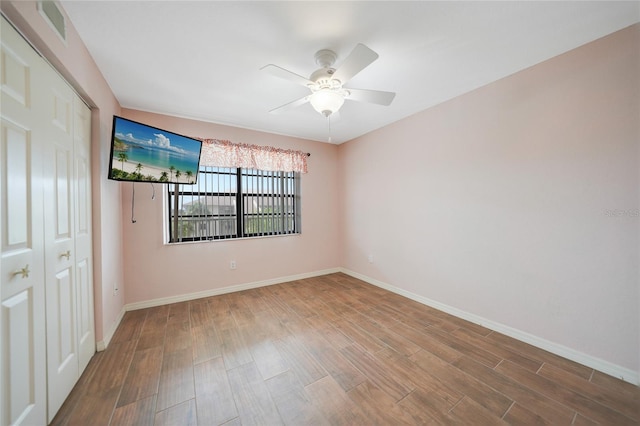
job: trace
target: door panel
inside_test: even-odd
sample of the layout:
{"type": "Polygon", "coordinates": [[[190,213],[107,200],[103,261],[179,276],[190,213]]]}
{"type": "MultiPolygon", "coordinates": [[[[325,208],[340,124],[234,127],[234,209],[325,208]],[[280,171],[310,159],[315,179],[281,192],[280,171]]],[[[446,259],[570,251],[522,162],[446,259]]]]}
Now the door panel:
{"type": "Polygon", "coordinates": [[[29,168],[30,134],[27,130],[19,128],[3,121],[2,129],[5,143],[3,144],[4,156],[3,169],[6,176],[6,186],[3,192],[6,198],[6,203],[3,213],[5,229],[6,242],[3,246],[3,252],[24,249],[29,247],[29,217],[28,213],[31,209],[31,205],[28,191],[30,184],[29,168]]]}
{"type": "MultiPolygon", "coordinates": [[[[2,48],[0,52],[1,70],[1,81],[3,96],[9,96],[18,104],[25,108],[29,109],[30,99],[29,95],[31,86],[30,72],[31,66],[29,65],[33,58],[32,52],[26,52],[18,46],[15,46],[10,42],[17,39],[9,35],[8,43],[2,43],[2,48]],[[18,52],[13,50],[17,48],[18,52]]],[[[5,34],[3,32],[3,39],[5,34]]]]}
{"type": "Polygon", "coordinates": [[[76,268],[77,300],[78,348],[80,360],[80,372],[82,372],[93,355],[95,351],[95,342],[93,324],[93,311],[91,308],[93,305],[89,259],[85,258],[78,262],[76,268]]]}
{"type": "Polygon", "coordinates": [[[63,368],[75,354],[75,338],[72,325],[74,321],[73,308],[74,300],[72,278],[70,268],[58,272],[55,283],[56,289],[55,295],[58,308],[54,310],[60,315],[57,319],[57,324],[53,324],[63,331],[59,335],[59,340],[56,345],[58,349],[57,353],[51,351],[50,358],[57,358],[54,362],[59,368],[63,368]]]}
{"type": "MultiPolygon", "coordinates": [[[[7,395],[8,399],[8,416],[11,422],[21,423],[22,421],[30,418],[33,411],[38,409],[37,405],[38,401],[33,397],[37,394],[35,378],[33,372],[35,368],[34,362],[37,358],[33,341],[28,334],[22,332],[23,329],[33,329],[33,319],[31,313],[33,309],[33,299],[30,288],[7,299],[2,302],[2,312],[5,322],[6,330],[2,330],[6,338],[3,343],[7,344],[7,357],[11,367],[9,371],[8,384],[10,391],[7,395]]],[[[23,423],[28,424],[28,420],[23,423]]]]}
{"type": "Polygon", "coordinates": [[[55,241],[59,242],[71,238],[71,227],[70,188],[72,176],[72,171],[69,158],[71,153],[68,149],[72,147],[68,145],[64,147],[56,147],[55,154],[55,180],[56,184],[54,201],[55,205],[56,223],[55,241]]]}
{"type": "MultiPolygon", "coordinates": [[[[51,113],[51,123],[66,134],[71,135],[72,132],[71,127],[71,117],[72,101],[69,95],[69,88],[66,87],[56,86],[60,88],[60,92],[53,87],[51,91],[53,95],[53,107],[51,113]]],[[[63,81],[59,82],[66,85],[63,81]]],[[[53,76],[51,77],[55,78],[58,76],[53,76]]]]}

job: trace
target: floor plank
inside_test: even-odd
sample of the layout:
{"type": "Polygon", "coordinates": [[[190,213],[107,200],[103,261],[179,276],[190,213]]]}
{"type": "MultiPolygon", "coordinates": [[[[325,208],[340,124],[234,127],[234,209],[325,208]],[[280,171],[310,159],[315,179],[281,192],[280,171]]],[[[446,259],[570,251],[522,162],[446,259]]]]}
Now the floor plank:
{"type": "Polygon", "coordinates": [[[136,401],[140,399],[158,394],[158,387],[163,357],[163,347],[153,347],[148,349],[138,350],[134,354],[133,359],[121,391],[118,403],[119,407],[136,401]]]}
{"type": "Polygon", "coordinates": [[[136,350],[140,350],[155,347],[163,347],[166,331],[166,325],[168,320],[169,308],[168,306],[162,306],[151,310],[150,309],[142,327],[136,348],[136,350]]]}
{"type": "Polygon", "coordinates": [[[217,330],[212,322],[206,322],[196,326],[192,326],[191,330],[192,334],[193,363],[195,364],[209,360],[218,357],[222,355],[222,343],[217,330]]]}
{"type": "MultiPolygon", "coordinates": [[[[71,414],[68,418],[65,424],[70,426],[95,425],[101,424],[106,425],[110,425],[116,406],[116,402],[118,398],[119,388],[113,388],[99,395],[93,394],[83,394],[71,414]]],[[[56,425],[56,422],[51,423],[56,425]]]]}
{"type": "Polygon", "coordinates": [[[183,426],[197,426],[198,422],[196,414],[196,405],[194,399],[189,400],[156,413],[154,421],[154,426],[174,426],[178,425],[183,426]]]}
{"type": "Polygon", "coordinates": [[[182,303],[174,304],[170,305],[169,315],[167,321],[164,348],[166,353],[191,349],[192,343],[190,324],[189,306],[187,302],[182,303]]]}
{"type": "Polygon", "coordinates": [[[570,424],[571,420],[561,423],[549,421],[536,413],[526,408],[515,402],[503,418],[508,424],[523,425],[545,425],[566,424],[570,424]]]}
{"type": "Polygon", "coordinates": [[[366,378],[396,401],[398,401],[410,393],[416,387],[410,380],[389,373],[384,364],[372,355],[357,345],[353,345],[343,348],[340,352],[359,370],[364,374],[366,378]]]}
{"type": "Polygon", "coordinates": [[[155,402],[156,396],[153,395],[144,399],[141,399],[126,405],[118,407],[115,411],[111,422],[115,425],[129,426],[142,426],[146,425],[153,426],[155,419],[155,402]]]}
{"type": "Polygon", "coordinates": [[[321,342],[319,338],[311,343],[308,336],[304,343],[309,345],[309,351],[323,367],[342,388],[343,390],[347,391],[365,381],[365,376],[339,352],[331,347],[326,342],[321,342]]]}
{"type": "Polygon", "coordinates": [[[508,423],[489,411],[487,409],[468,397],[465,397],[450,410],[449,414],[454,420],[463,424],[496,425],[507,425],[508,423]]]}
{"type": "Polygon", "coordinates": [[[157,412],[195,397],[192,355],[191,347],[183,350],[168,353],[164,356],[158,391],[157,412]]]}
{"type": "Polygon", "coordinates": [[[414,420],[414,424],[450,424],[452,421],[448,413],[453,406],[449,401],[446,401],[438,396],[433,394],[418,387],[411,392],[408,396],[398,403],[414,420]]]}
{"type": "Polygon", "coordinates": [[[327,375],[327,373],[320,363],[308,352],[304,345],[299,342],[295,337],[291,336],[275,341],[276,346],[287,363],[303,385],[307,385],[314,382],[327,375]]]}
{"type": "Polygon", "coordinates": [[[393,398],[367,380],[346,393],[350,399],[362,410],[364,414],[371,423],[381,425],[387,424],[392,425],[410,425],[414,424],[412,416],[400,407],[393,398]]]}
{"type": "Polygon", "coordinates": [[[249,425],[275,425],[284,424],[274,403],[271,398],[266,385],[255,364],[252,362],[237,367],[228,371],[229,382],[242,424],[249,425]]]}
{"type": "Polygon", "coordinates": [[[253,361],[249,350],[241,335],[239,328],[228,328],[220,331],[220,336],[222,344],[222,351],[225,365],[228,370],[235,368],[239,366],[253,361]]]}
{"type": "Polygon", "coordinates": [[[265,381],[270,394],[285,424],[290,425],[329,425],[330,423],[312,403],[309,396],[293,371],[286,371],[265,381]]]}
{"type": "Polygon", "coordinates": [[[238,416],[238,411],[232,393],[224,363],[221,356],[198,364],[194,366],[195,389],[197,408],[197,416],[200,424],[207,425],[217,425],[222,424],[238,416]]]}
{"type": "Polygon", "coordinates": [[[354,402],[349,398],[337,382],[330,375],[323,378],[306,387],[306,391],[310,396],[313,404],[329,421],[333,425],[348,425],[367,424],[367,418],[354,402]]]}
{"type": "Polygon", "coordinates": [[[268,379],[281,373],[289,369],[289,365],[278,350],[271,338],[265,335],[259,331],[259,327],[241,327],[241,333],[248,347],[255,364],[264,380],[268,379]]]}
{"type": "Polygon", "coordinates": [[[136,341],[139,337],[145,321],[145,319],[150,309],[142,309],[144,310],[130,311],[125,313],[118,328],[111,339],[111,343],[120,343],[128,341],[136,341]]]}
{"type": "Polygon", "coordinates": [[[134,355],[134,349],[136,345],[136,340],[127,340],[120,343],[111,343],[109,351],[104,353],[100,360],[99,369],[101,374],[96,373],[90,382],[86,386],[85,390],[88,394],[95,395],[100,395],[113,389],[120,391],[123,385],[134,355]]]}
{"type": "Polygon", "coordinates": [[[429,371],[423,368],[416,368],[416,364],[408,358],[389,349],[378,352],[374,356],[382,362],[386,370],[395,377],[403,378],[406,383],[413,383],[413,388],[419,387],[430,392],[448,402],[454,405],[464,397],[464,393],[448,384],[429,371]]]}

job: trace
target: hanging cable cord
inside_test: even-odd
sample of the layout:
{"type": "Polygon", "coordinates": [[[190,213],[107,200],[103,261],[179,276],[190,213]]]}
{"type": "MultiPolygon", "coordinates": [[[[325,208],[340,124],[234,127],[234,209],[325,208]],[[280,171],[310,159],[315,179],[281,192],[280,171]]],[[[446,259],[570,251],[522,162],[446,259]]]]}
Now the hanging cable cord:
{"type": "MultiPolygon", "coordinates": [[[[133,182],[132,185],[132,205],[131,220],[132,224],[137,222],[135,218],[134,219],[135,199],[135,182],[133,182]]],[[[151,199],[154,200],[155,198],[155,186],[150,181],[150,183],[152,187],[152,195],[151,199]]]]}
{"type": "Polygon", "coordinates": [[[136,222],[135,217],[134,219],[135,200],[135,182],[133,182],[132,185],[132,203],[131,218],[131,222],[135,224],[136,222]]]}

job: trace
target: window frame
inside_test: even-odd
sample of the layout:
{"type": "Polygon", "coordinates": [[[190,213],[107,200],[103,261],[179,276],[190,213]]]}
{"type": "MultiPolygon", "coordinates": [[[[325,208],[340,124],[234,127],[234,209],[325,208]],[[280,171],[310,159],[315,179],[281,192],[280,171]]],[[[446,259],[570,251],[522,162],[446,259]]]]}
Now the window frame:
{"type": "Polygon", "coordinates": [[[266,171],[254,169],[239,168],[209,167],[201,166],[198,172],[198,180],[204,177],[200,174],[209,174],[230,175],[235,182],[235,192],[193,191],[184,189],[193,185],[181,184],[171,184],[167,185],[166,211],[168,220],[164,227],[167,232],[166,244],[228,240],[237,240],[277,236],[301,235],[301,174],[297,172],[288,172],[266,171]],[[179,210],[181,196],[228,197],[234,199],[235,213],[219,214],[178,215],[177,221],[172,212],[179,210]],[[180,237],[175,239],[173,233],[175,228],[181,217],[195,218],[230,218],[235,221],[234,232],[218,235],[217,225],[214,221],[214,231],[205,236],[180,237]],[[261,212],[245,212],[246,201],[249,197],[265,199],[270,199],[272,208],[284,206],[284,199],[291,206],[290,210],[265,214],[261,212]],[[249,217],[261,220],[282,220],[282,227],[278,230],[271,230],[248,232],[247,225],[249,217]],[[254,188],[250,193],[248,180],[251,176],[260,179],[271,179],[273,188],[274,181],[280,185],[281,192],[258,191],[254,188]],[[284,192],[284,186],[289,180],[292,192],[284,192]],[[277,206],[275,200],[279,198],[280,202],[277,206]],[[243,178],[247,179],[247,185],[244,184],[243,178]],[[173,197],[177,190],[178,196],[173,197]],[[284,221],[291,221],[288,225],[284,221]]]}

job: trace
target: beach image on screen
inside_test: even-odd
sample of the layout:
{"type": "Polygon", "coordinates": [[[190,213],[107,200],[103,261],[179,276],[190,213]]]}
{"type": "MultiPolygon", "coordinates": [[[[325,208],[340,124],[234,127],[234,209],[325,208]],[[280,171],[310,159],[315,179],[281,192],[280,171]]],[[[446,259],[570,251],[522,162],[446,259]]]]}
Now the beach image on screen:
{"type": "Polygon", "coordinates": [[[110,178],[119,180],[143,181],[169,183],[181,183],[188,184],[195,183],[197,178],[201,146],[201,142],[190,138],[135,122],[115,116],[114,120],[111,173],[110,178]]]}

